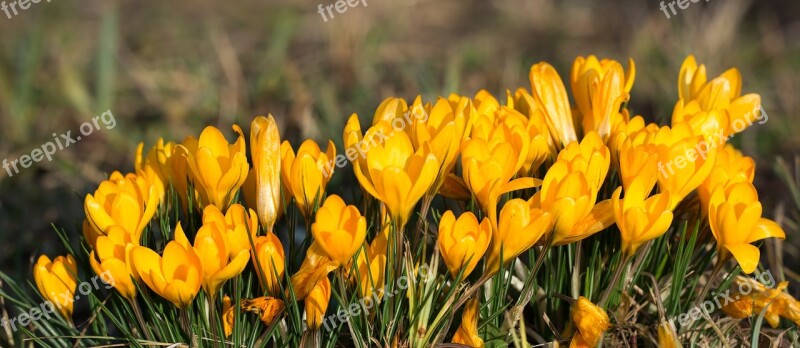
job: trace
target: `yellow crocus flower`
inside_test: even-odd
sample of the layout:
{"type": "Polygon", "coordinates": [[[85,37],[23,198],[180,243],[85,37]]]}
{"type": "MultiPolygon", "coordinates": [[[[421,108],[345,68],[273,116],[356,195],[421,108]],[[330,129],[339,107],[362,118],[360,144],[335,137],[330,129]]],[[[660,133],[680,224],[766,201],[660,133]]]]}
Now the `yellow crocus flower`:
{"type": "Polygon", "coordinates": [[[93,229],[91,233],[85,233],[90,245],[94,245],[96,237],[107,234],[107,229],[113,225],[118,225],[131,235],[131,240],[138,244],[143,231],[149,223],[156,211],[159,204],[159,196],[157,188],[149,184],[142,178],[134,174],[129,174],[123,177],[121,173],[115,171],[108,180],[101,182],[94,194],[87,194],[84,203],[84,209],[89,226],[93,229]]]}
{"type": "Polygon", "coordinates": [[[726,144],[725,146],[717,151],[714,165],[710,173],[706,179],[697,189],[698,196],[701,204],[703,215],[707,215],[712,192],[719,186],[724,187],[737,183],[753,183],[755,172],[755,163],[752,158],[745,156],[730,144],[726,144]]]}
{"type": "Polygon", "coordinates": [[[69,254],[65,256],[59,256],[52,260],[47,255],[41,255],[34,266],[33,275],[38,290],[43,297],[52,304],[67,321],[71,322],[75,293],[77,286],[77,266],[73,257],[69,254]]]}
{"type": "Polygon", "coordinates": [[[630,98],[630,93],[635,77],[635,66],[633,60],[629,58],[629,69],[626,76],[620,63],[609,59],[598,60],[593,54],[585,58],[581,56],[577,57],[573,65],[570,78],[571,87],[577,106],[576,120],[581,120],[584,133],[595,131],[604,139],[608,138],[616,118],[622,117],[619,111],[622,104],[630,98]]]}
{"type": "Polygon", "coordinates": [[[781,282],[774,288],[768,288],[763,284],[753,278],[749,278],[741,276],[737,276],[734,283],[730,287],[733,291],[730,297],[735,300],[722,306],[722,310],[731,317],[739,319],[749,317],[753,315],[758,315],[766,308],[764,317],[772,328],[777,328],[780,322],[780,316],[793,321],[796,325],[800,325],[800,303],[793,297],[785,291],[788,281],[781,282]],[[745,293],[741,289],[750,289],[745,293]]]}
{"type": "Polygon", "coordinates": [[[232,304],[231,298],[229,296],[225,295],[222,302],[223,305],[222,310],[222,316],[221,316],[223,324],[225,337],[228,338],[232,333],[235,321],[235,308],[232,304]]]}
{"type": "Polygon", "coordinates": [[[614,222],[613,211],[609,199],[595,204],[598,192],[606,176],[610,163],[609,151],[597,133],[592,131],[580,143],[573,142],[560,152],[556,162],[548,170],[543,180],[542,189],[533,196],[529,201],[532,206],[550,213],[553,220],[554,227],[550,242],[556,245],[571,243],[585,238],[609,226],[614,222]]]}
{"type": "Polygon", "coordinates": [[[573,323],[577,331],[570,344],[570,347],[593,347],[597,346],[601,339],[603,334],[610,326],[610,321],[607,313],[602,309],[581,295],[578,300],[572,306],[570,315],[573,323]]]}
{"type": "Polygon", "coordinates": [[[519,88],[512,96],[509,90],[507,93],[507,103],[510,108],[514,109],[518,113],[507,113],[500,115],[505,119],[509,116],[514,119],[518,119],[517,115],[522,115],[527,118],[527,128],[530,140],[530,144],[525,162],[519,173],[522,176],[534,176],[537,170],[545,160],[550,159],[556,155],[555,147],[546,122],[544,110],[524,88],[519,88]]]}
{"type": "Polygon", "coordinates": [[[89,257],[90,264],[94,272],[99,275],[108,272],[112,279],[114,288],[125,298],[132,299],[136,297],[136,288],[133,282],[141,279],[133,266],[130,256],[130,252],[134,247],[138,246],[138,241],[133,241],[128,233],[118,225],[114,225],[109,227],[107,236],[98,236],[94,250],[91,251],[89,257]]]}
{"type": "Polygon", "coordinates": [[[467,97],[462,97],[454,104],[443,98],[439,98],[429,111],[421,106],[421,102],[415,102],[409,111],[410,115],[404,117],[411,122],[407,127],[407,132],[411,133],[411,138],[415,149],[420,148],[425,142],[429,145],[432,152],[440,162],[436,183],[432,186],[432,190],[438,190],[444,181],[447,174],[451,172],[456,163],[457,157],[460,152],[460,144],[466,134],[467,120],[465,115],[466,109],[471,108],[471,102],[467,97]]]}
{"type": "Polygon", "coordinates": [[[183,309],[191,303],[199,291],[203,282],[204,274],[201,260],[188,241],[181,226],[177,222],[175,230],[175,240],[169,242],[163,251],[163,256],[159,256],[156,252],[146,247],[138,246],[131,250],[131,257],[135,270],[139,274],[146,285],[158,295],[172,303],[178,308],[183,309]]]}
{"type": "Polygon", "coordinates": [[[225,238],[228,251],[231,259],[235,258],[241,251],[249,251],[251,247],[251,240],[255,240],[258,232],[258,226],[259,222],[256,213],[251,209],[245,209],[242,205],[235,203],[228,208],[224,215],[216,206],[211,205],[204,207],[202,219],[204,225],[216,224],[216,228],[220,231],[225,238]]]}
{"type": "Polygon", "coordinates": [[[545,62],[534,64],[531,68],[529,76],[532,88],[532,94],[544,112],[546,123],[551,135],[559,149],[578,139],[576,133],[573,121],[572,113],[565,86],[562,80],[554,68],[549,64],[545,62]]]}
{"type": "Polygon", "coordinates": [[[680,99],[687,100],[692,100],[699,92],[702,87],[706,84],[707,78],[706,67],[703,65],[698,66],[695,58],[693,55],[689,55],[684,61],[680,69],[678,83],[678,90],[680,99]]]}
{"type": "Polygon", "coordinates": [[[536,186],[538,182],[531,178],[520,178],[512,180],[525,163],[530,143],[529,135],[524,126],[513,122],[501,123],[496,126],[488,126],[487,133],[483,133],[484,126],[482,122],[489,122],[487,117],[482,116],[475,125],[472,138],[464,142],[462,146],[462,166],[465,186],[471,191],[494,226],[498,223],[496,211],[500,196],[507,192],[536,186]]]}
{"type": "Polygon", "coordinates": [[[373,126],[383,122],[391,124],[392,121],[397,118],[402,118],[403,114],[408,110],[408,103],[403,98],[389,97],[382,101],[376,109],[373,116],[373,120],[372,124],[373,126]]]}
{"type": "Polygon", "coordinates": [[[755,270],[760,258],[760,252],[758,248],[750,243],[767,238],[774,238],[785,239],[785,233],[781,227],[772,221],[761,217],[762,209],[755,187],[751,184],[746,182],[733,184],[726,187],[718,186],[712,194],[709,203],[708,220],[713,234],[717,242],[717,250],[722,260],[727,260],[729,256],[733,256],[746,274],[750,274],[755,270]]]}
{"type": "Polygon", "coordinates": [[[486,269],[488,273],[493,274],[499,270],[501,262],[505,264],[533,246],[548,232],[552,229],[552,221],[551,214],[540,209],[531,207],[527,202],[521,199],[512,199],[505,204],[500,213],[499,224],[496,230],[492,235],[492,239],[486,255],[486,269]],[[502,252],[502,261],[500,258],[502,252]]]}
{"type": "Polygon", "coordinates": [[[144,176],[151,184],[156,186],[158,190],[160,198],[160,202],[164,203],[166,193],[173,179],[173,162],[175,158],[173,155],[176,144],[172,142],[165,143],[160,137],[147,153],[145,157],[143,153],[144,149],[144,143],[139,143],[136,154],[135,167],[137,175],[144,176]]]}
{"type": "MultiPolygon", "coordinates": [[[[373,132],[380,132],[388,137],[384,143],[375,143],[366,154],[366,166],[362,166],[360,162],[354,162],[354,168],[357,179],[365,191],[386,205],[391,215],[393,222],[402,228],[408,220],[415,205],[431,187],[436,179],[439,169],[439,161],[426,142],[419,149],[415,150],[408,136],[405,132],[394,130],[387,123],[381,123],[373,127],[373,132]]],[[[370,139],[372,135],[368,129],[365,139],[370,139]]]]}
{"type": "Polygon", "coordinates": [[[294,290],[295,296],[299,301],[307,297],[313,288],[317,285],[321,278],[326,277],[331,272],[339,267],[339,263],[330,259],[320,245],[318,241],[314,240],[306,252],[305,258],[300,268],[291,278],[291,282],[294,290]]]}
{"type": "Polygon", "coordinates": [[[253,260],[255,269],[266,289],[273,295],[278,294],[280,289],[280,283],[284,277],[285,267],[285,253],[281,242],[277,236],[272,232],[268,232],[267,235],[257,237],[254,241],[254,249],[251,257],[253,260]]]}
{"type": "Polygon", "coordinates": [[[674,327],[671,323],[666,321],[662,321],[658,326],[658,346],[664,348],[681,348],[682,344],[674,327]]]}
{"type": "Polygon", "coordinates": [[[200,200],[200,192],[195,187],[192,198],[190,197],[189,186],[191,179],[191,171],[188,163],[189,159],[189,153],[196,153],[198,144],[197,139],[191,136],[187,136],[180,144],[173,147],[173,151],[171,164],[172,174],[171,178],[173,187],[177,194],[180,200],[184,214],[188,214],[188,209],[191,201],[194,208],[196,209],[201,205],[200,200]]]}
{"type": "Polygon", "coordinates": [[[472,212],[465,212],[456,219],[452,211],[448,210],[443,214],[439,223],[437,244],[443,259],[453,277],[457,277],[463,268],[462,279],[466,279],[471,273],[487,249],[492,235],[492,226],[486,217],[480,223],[472,212]]]}
{"type": "Polygon", "coordinates": [[[310,139],[303,142],[295,155],[288,141],[284,141],[281,146],[282,152],[282,169],[281,174],[289,193],[293,196],[298,208],[304,217],[309,218],[313,213],[314,208],[321,203],[326,187],[332,176],[332,171],[329,173],[323,170],[336,156],[336,147],[329,139],[326,152],[322,152],[316,142],[310,139]]]}
{"type": "Polygon", "coordinates": [[[643,189],[649,193],[656,184],[658,177],[657,162],[658,164],[658,152],[656,146],[652,144],[648,144],[632,145],[631,139],[625,139],[622,144],[619,151],[619,161],[620,177],[626,193],[636,179],[643,180],[643,189]]]}
{"type": "MultiPolygon", "coordinates": [[[[387,248],[390,230],[389,218],[385,213],[385,208],[381,207],[382,222],[381,229],[372,240],[358,255],[355,263],[358,268],[359,297],[363,298],[370,297],[376,289],[383,289],[385,281],[385,271],[387,259],[387,248]]],[[[345,271],[354,279],[356,275],[352,270],[352,263],[345,268],[345,271]]],[[[381,291],[378,295],[378,300],[382,299],[383,294],[381,291]]]]}
{"type": "Polygon", "coordinates": [[[718,122],[722,140],[727,138],[731,135],[742,131],[764,116],[760,115],[761,101],[760,95],[753,93],[741,96],[742,80],[740,72],[735,68],[729,69],[707,83],[706,70],[704,65],[697,66],[695,58],[690,55],[685,60],[682,65],[679,76],[678,86],[680,98],[676,105],[672,120],[673,125],[686,121],[698,124],[710,122],[709,117],[718,122]]]}
{"type": "MultiPolygon", "coordinates": [[[[367,298],[371,296],[376,289],[381,289],[384,287],[385,279],[385,272],[387,257],[385,254],[378,254],[365,258],[364,261],[359,264],[359,275],[360,275],[358,292],[360,298],[367,298]]],[[[378,300],[382,299],[383,295],[383,292],[378,292],[378,300]]]]}
{"type": "Polygon", "coordinates": [[[465,305],[462,315],[461,323],[454,336],[452,342],[470,347],[477,348],[484,347],[484,342],[478,334],[478,329],[479,307],[478,297],[472,297],[465,305]]]}
{"type": "Polygon", "coordinates": [[[268,115],[268,117],[258,116],[251,121],[250,150],[253,166],[254,189],[250,195],[255,197],[255,205],[259,220],[263,228],[268,232],[272,232],[275,223],[282,211],[281,187],[281,147],[279,130],[272,115],[268,115]]]}
{"type": "Polygon", "coordinates": [[[648,135],[659,130],[659,125],[655,123],[646,124],[642,116],[636,116],[627,121],[622,120],[613,125],[611,136],[607,143],[611,153],[611,163],[619,169],[619,155],[622,145],[626,140],[630,141],[631,146],[637,146],[645,143],[648,135]]]}
{"type": "Polygon", "coordinates": [[[309,293],[309,295],[305,299],[306,323],[310,329],[318,329],[321,325],[329,304],[331,292],[331,287],[330,280],[326,277],[319,278],[319,280],[309,293]]]}
{"type": "Polygon", "coordinates": [[[536,172],[545,161],[554,157],[555,151],[544,121],[544,116],[541,110],[537,109],[528,119],[527,128],[530,141],[526,158],[518,174],[522,176],[535,176],[536,172]]]}
{"type": "Polygon", "coordinates": [[[347,205],[338,195],[330,195],[317,212],[315,221],[311,227],[311,232],[315,240],[331,260],[337,262],[342,266],[347,265],[353,256],[363,244],[366,236],[366,220],[354,205],[347,205]]]}
{"type": "Polygon", "coordinates": [[[666,126],[661,128],[656,132],[648,134],[647,143],[655,145],[659,155],[658,170],[658,185],[661,192],[670,192],[671,209],[675,208],[682,200],[694,190],[707,178],[714,164],[716,153],[716,145],[707,142],[703,136],[693,132],[689,125],[682,123],[671,128],[666,126]]]}
{"type": "Polygon", "coordinates": [[[232,127],[239,136],[234,144],[229,144],[222,133],[216,127],[210,126],[205,128],[198,139],[196,151],[189,151],[185,148],[182,155],[187,156],[187,162],[191,172],[191,179],[194,184],[194,188],[199,191],[201,199],[200,209],[210,204],[216,205],[221,211],[226,211],[240,187],[243,185],[249,170],[243,132],[237,124],[232,127]]]}
{"type": "Polygon", "coordinates": [[[669,228],[673,218],[669,205],[670,201],[669,192],[658,194],[648,198],[652,188],[648,178],[640,177],[634,179],[630,186],[625,189],[625,199],[620,199],[622,187],[615,190],[611,199],[613,207],[616,224],[620,231],[622,251],[625,256],[632,256],[641,245],[664,234],[669,228]]]}
{"type": "MultiPolygon", "coordinates": [[[[203,273],[203,288],[210,298],[214,299],[222,285],[228,280],[236,276],[242,272],[246,266],[249,259],[249,249],[240,249],[236,254],[232,254],[229,250],[228,233],[227,226],[221,225],[212,220],[208,220],[208,222],[203,224],[197,232],[194,241],[193,249],[201,261],[203,273]]],[[[244,233],[244,226],[238,230],[244,233]]],[[[204,211],[208,211],[207,207],[204,211]]]]}

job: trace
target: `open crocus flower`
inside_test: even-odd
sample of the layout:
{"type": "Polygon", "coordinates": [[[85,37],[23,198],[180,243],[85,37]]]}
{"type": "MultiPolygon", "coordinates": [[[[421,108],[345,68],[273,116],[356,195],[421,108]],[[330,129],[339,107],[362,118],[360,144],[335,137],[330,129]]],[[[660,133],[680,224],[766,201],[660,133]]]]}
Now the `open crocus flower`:
{"type": "Polygon", "coordinates": [[[702,135],[705,141],[716,146],[720,146],[726,143],[728,139],[726,132],[727,125],[730,123],[728,113],[723,110],[714,109],[707,111],[700,110],[698,102],[693,102],[685,105],[683,101],[679,101],[676,105],[673,111],[673,125],[682,123],[688,125],[692,130],[694,134],[702,135]]]}
{"type": "Polygon", "coordinates": [[[319,280],[309,293],[309,295],[305,299],[306,323],[310,329],[318,329],[321,325],[329,304],[331,292],[331,285],[330,280],[326,277],[319,278],[319,280]]]}
{"type": "Polygon", "coordinates": [[[462,314],[461,324],[454,335],[452,342],[470,347],[477,348],[484,346],[484,342],[478,334],[478,326],[479,308],[478,297],[473,297],[466,304],[462,314]]]}
{"type": "Polygon", "coordinates": [[[568,244],[585,238],[612,225],[614,221],[613,210],[608,200],[595,204],[600,186],[604,180],[610,164],[610,152],[596,132],[589,132],[581,143],[573,142],[560,152],[556,162],[548,170],[544,178],[541,191],[537,192],[529,201],[532,206],[550,213],[553,219],[554,229],[549,241],[555,245],[568,244]]]}
{"type": "Polygon", "coordinates": [[[470,99],[465,96],[452,101],[440,97],[430,110],[426,110],[418,99],[414,103],[409,111],[411,115],[406,118],[411,119],[411,125],[405,129],[411,135],[411,139],[415,149],[420,148],[424,142],[429,145],[432,152],[440,162],[440,172],[437,178],[437,182],[433,185],[432,190],[438,190],[447,174],[451,172],[456,163],[457,157],[460,152],[460,143],[466,137],[467,123],[467,115],[473,107],[470,99]]]}
{"type": "Polygon", "coordinates": [[[94,194],[87,194],[84,203],[84,209],[86,217],[92,232],[88,234],[87,239],[92,246],[98,236],[107,234],[107,229],[113,225],[118,225],[131,235],[131,240],[138,245],[142,233],[154,215],[159,204],[159,196],[157,188],[147,183],[144,179],[133,174],[129,174],[123,177],[121,173],[115,171],[108,180],[102,182],[94,194]]]}
{"type": "Polygon", "coordinates": [[[698,196],[700,200],[702,209],[703,215],[707,215],[712,192],[718,187],[726,187],[732,184],[739,183],[753,183],[755,175],[755,164],[752,158],[745,156],[731,145],[727,144],[717,151],[715,162],[711,172],[706,179],[697,189],[698,196]]]}
{"type": "Polygon", "coordinates": [[[257,235],[259,222],[256,213],[251,209],[246,209],[242,205],[235,203],[228,208],[227,212],[224,215],[216,206],[210,205],[204,208],[202,217],[203,225],[215,224],[217,229],[221,231],[226,240],[227,248],[231,259],[235,258],[241,251],[249,251],[251,247],[251,239],[255,240],[257,235]]]}
{"type": "Polygon", "coordinates": [[[271,294],[278,294],[280,289],[280,283],[283,278],[285,270],[285,256],[283,247],[277,236],[273,232],[268,232],[266,236],[260,236],[254,240],[254,249],[252,253],[252,259],[255,264],[254,267],[261,280],[261,282],[271,294]]]}
{"type": "Polygon", "coordinates": [[[273,116],[269,115],[268,117],[258,116],[251,122],[250,148],[253,167],[254,189],[250,195],[255,197],[256,207],[260,223],[266,231],[271,232],[276,221],[282,210],[281,189],[281,152],[280,135],[273,116]]]}
{"type": "Polygon", "coordinates": [[[196,252],[189,243],[181,226],[178,222],[175,229],[175,240],[169,242],[163,251],[163,256],[159,256],[156,252],[146,247],[138,246],[131,250],[131,257],[135,270],[147,286],[157,294],[172,303],[178,308],[182,309],[189,305],[198,293],[203,282],[203,270],[201,261],[196,252]]]}
{"type": "Polygon", "coordinates": [[[488,247],[492,234],[492,226],[486,217],[480,224],[474,214],[470,212],[463,213],[457,220],[451,210],[447,210],[442,216],[438,228],[438,245],[442,258],[445,262],[452,276],[456,279],[463,268],[462,280],[469,276],[488,247]]]}
{"type": "Polygon", "coordinates": [[[543,110],[548,128],[557,148],[560,149],[566,146],[570,143],[578,139],[574,128],[572,113],[565,86],[562,80],[554,68],[549,64],[545,62],[532,65],[529,76],[532,87],[532,94],[537,102],[543,110]]]}
{"type": "Polygon", "coordinates": [[[625,256],[632,256],[641,245],[664,234],[672,223],[673,215],[669,207],[669,192],[658,194],[647,198],[652,188],[647,178],[635,178],[630,186],[625,189],[625,198],[620,200],[621,186],[613,193],[612,202],[616,224],[620,231],[622,247],[622,251],[625,256]]]}
{"type": "Polygon", "coordinates": [[[134,282],[140,279],[139,275],[135,271],[133,264],[130,258],[130,252],[134,247],[138,246],[138,242],[134,242],[129,234],[119,226],[115,225],[109,227],[107,236],[98,236],[95,248],[91,251],[89,259],[90,264],[94,272],[99,275],[108,272],[112,279],[114,288],[125,298],[132,299],[136,297],[136,289],[134,282]]]}
{"type": "Polygon", "coordinates": [[[658,151],[654,144],[648,144],[632,145],[631,139],[625,139],[623,142],[619,151],[619,163],[620,175],[623,187],[626,191],[630,188],[634,181],[638,179],[643,181],[643,189],[649,193],[655,185],[657,181],[658,175],[657,165],[658,161],[658,151]]]}
{"type": "Polygon", "coordinates": [[[578,114],[577,120],[582,120],[583,132],[595,131],[604,139],[608,138],[615,118],[623,117],[619,111],[623,102],[628,101],[635,77],[635,66],[632,59],[629,60],[629,69],[626,76],[621,65],[616,61],[607,59],[599,60],[593,55],[585,58],[581,56],[577,57],[573,65],[570,78],[571,88],[576,102],[578,114]]]}
{"type": "Polygon", "coordinates": [[[492,235],[492,240],[486,258],[486,266],[487,272],[493,274],[499,270],[501,262],[505,264],[530,248],[540,240],[543,235],[552,229],[552,223],[551,214],[537,208],[533,208],[525,201],[521,199],[512,199],[505,204],[500,213],[498,229],[492,235]]]}
{"type": "Polygon", "coordinates": [[[548,159],[555,156],[554,148],[544,120],[544,116],[541,109],[537,109],[523,121],[520,117],[520,113],[511,113],[501,114],[501,117],[505,116],[503,122],[508,123],[516,121],[521,122],[527,130],[530,141],[526,157],[523,162],[522,166],[518,172],[519,176],[524,177],[528,176],[535,177],[537,171],[542,164],[548,159]]]}
{"type": "Polygon", "coordinates": [[[237,124],[232,127],[239,134],[235,143],[229,144],[222,133],[217,128],[210,126],[205,128],[198,139],[196,151],[183,150],[183,155],[187,157],[187,162],[191,172],[191,178],[196,190],[200,191],[201,207],[211,204],[216,205],[221,211],[226,211],[240,187],[243,185],[249,170],[246,154],[245,142],[243,132],[237,124]]]}
{"type": "Polygon", "coordinates": [[[727,260],[729,256],[733,256],[746,274],[750,274],[755,270],[760,258],[759,248],[750,244],[764,238],[774,238],[785,239],[785,234],[781,227],[772,221],[761,217],[762,209],[755,187],[749,183],[738,183],[725,187],[717,187],[712,194],[709,204],[708,220],[713,234],[717,242],[717,248],[722,260],[727,260]]]}
{"type": "Polygon", "coordinates": [[[429,145],[425,142],[416,152],[406,132],[394,130],[386,123],[381,123],[366,132],[365,139],[370,139],[375,136],[371,132],[380,132],[388,137],[383,144],[375,142],[366,154],[366,167],[362,167],[359,161],[354,162],[354,168],[357,179],[363,188],[371,195],[386,205],[393,221],[400,228],[404,227],[409,218],[415,205],[432,186],[439,171],[439,161],[431,151],[429,145]]]}
{"type": "Polygon", "coordinates": [[[346,205],[338,195],[330,195],[317,212],[315,221],[310,228],[314,239],[325,252],[331,260],[337,262],[341,265],[347,265],[351,259],[362,245],[366,236],[366,220],[354,205],[346,205]]]}
{"type": "MultiPolygon", "coordinates": [[[[497,222],[496,210],[500,195],[510,191],[534,187],[538,182],[532,178],[519,178],[511,181],[525,162],[530,142],[527,131],[522,124],[508,123],[503,122],[495,126],[488,125],[489,117],[482,116],[473,130],[472,138],[462,144],[462,161],[463,175],[465,184],[474,195],[483,210],[495,226],[497,222]],[[491,128],[487,130],[488,134],[483,131],[487,128],[491,128]]],[[[517,112],[509,109],[509,112],[517,112]]]]}
{"type": "Polygon", "coordinates": [[[655,123],[646,124],[642,116],[636,116],[627,121],[622,120],[613,125],[611,136],[607,142],[609,148],[611,153],[611,163],[619,169],[620,155],[622,145],[626,140],[630,142],[630,145],[635,147],[644,144],[648,134],[659,131],[659,125],[655,123]]]}
{"type": "Polygon", "coordinates": [[[310,139],[303,142],[295,155],[288,141],[284,141],[282,145],[282,169],[281,174],[290,194],[294,197],[295,203],[304,217],[310,218],[315,207],[319,205],[324,195],[326,187],[332,176],[332,172],[328,173],[322,170],[327,167],[333,168],[334,166],[329,165],[329,161],[334,161],[336,154],[335,144],[329,140],[326,152],[322,152],[316,142],[310,139]]]}
{"type": "Polygon", "coordinates": [[[720,114],[716,116],[720,121],[720,127],[722,138],[727,139],[730,135],[741,132],[763,116],[759,114],[761,99],[758,94],[741,95],[742,85],[741,73],[735,68],[729,69],[716,78],[707,82],[706,69],[704,65],[697,66],[694,56],[690,55],[684,60],[679,74],[678,87],[680,98],[676,105],[672,120],[673,125],[686,121],[691,121],[695,118],[706,118],[710,112],[715,111],[720,114]]]}
{"type": "Polygon", "coordinates": [[[241,249],[236,254],[232,254],[229,250],[228,236],[227,227],[210,220],[208,223],[204,223],[197,232],[195,237],[193,249],[199,258],[201,262],[204,275],[203,280],[203,288],[210,298],[214,299],[218,291],[225,282],[241,273],[246,266],[249,259],[249,249],[241,249]]]}
{"type": "Polygon", "coordinates": [[[69,254],[66,256],[59,256],[52,260],[46,255],[41,255],[34,266],[33,275],[38,290],[45,299],[53,304],[67,321],[71,322],[75,293],[77,286],[77,266],[73,257],[69,254]]]}
{"type": "Polygon", "coordinates": [[[687,123],[681,123],[671,128],[666,126],[661,128],[656,132],[650,133],[645,141],[656,146],[659,157],[658,168],[659,172],[658,179],[658,185],[661,192],[670,192],[671,209],[675,208],[681,201],[701,184],[708,176],[713,166],[716,154],[716,144],[707,142],[703,135],[695,134],[687,123]]]}
{"type": "Polygon", "coordinates": [[[603,334],[610,326],[610,321],[607,313],[602,309],[581,295],[578,300],[572,306],[570,315],[577,331],[572,340],[570,347],[593,347],[597,346],[601,339],[603,334]]]}

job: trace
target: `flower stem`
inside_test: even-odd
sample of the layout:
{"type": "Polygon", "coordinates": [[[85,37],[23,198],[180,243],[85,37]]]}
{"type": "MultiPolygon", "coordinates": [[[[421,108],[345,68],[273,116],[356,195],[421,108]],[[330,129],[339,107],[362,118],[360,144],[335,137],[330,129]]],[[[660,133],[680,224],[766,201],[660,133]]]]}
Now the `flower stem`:
{"type": "Polygon", "coordinates": [[[209,317],[209,324],[211,327],[212,338],[215,347],[219,347],[220,337],[219,333],[216,319],[217,315],[216,309],[216,305],[213,297],[208,296],[206,298],[210,312],[209,317]]]}
{"type": "Polygon", "coordinates": [[[602,296],[598,303],[599,307],[603,308],[607,302],[611,293],[616,289],[623,271],[628,262],[631,260],[634,255],[624,255],[622,261],[618,264],[612,279],[609,284],[608,288],[604,291],[602,296]]]}
{"type": "Polygon", "coordinates": [[[523,311],[533,295],[533,282],[542,264],[552,245],[552,232],[547,240],[538,257],[523,286],[521,294],[516,303],[511,309],[511,313],[506,319],[503,325],[503,330],[510,332],[522,316],[523,311]]]}
{"type": "Polygon", "coordinates": [[[702,302],[710,289],[711,286],[715,281],[718,275],[722,269],[724,265],[728,260],[728,258],[720,258],[714,268],[708,280],[702,289],[699,296],[695,300],[694,306],[699,306],[702,302]]]}
{"type": "Polygon", "coordinates": [[[144,322],[140,307],[139,306],[135,299],[129,299],[129,301],[133,309],[135,315],[140,327],[142,330],[145,336],[148,340],[153,341],[153,339],[151,335],[144,322]]]}
{"type": "Polygon", "coordinates": [[[427,236],[427,228],[424,228],[424,222],[426,222],[425,218],[430,207],[435,194],[427,194],[423,197],[420,212],[420,217],[418,221],[417,226],[414,232],[414,239],[412,242],[412,247],[416,247],[420,241],[420,234],[422,234],[421,242],[424,246],[427,236]]]}

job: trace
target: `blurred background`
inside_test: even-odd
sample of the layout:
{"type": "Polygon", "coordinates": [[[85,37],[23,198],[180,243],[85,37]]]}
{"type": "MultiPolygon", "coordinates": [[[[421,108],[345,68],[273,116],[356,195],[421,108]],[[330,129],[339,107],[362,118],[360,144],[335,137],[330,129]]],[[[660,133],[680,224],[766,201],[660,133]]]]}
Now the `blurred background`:
{"type": "MultiPolygon", "coordinates": [[[[389,96],[433,98],[453,92],[472,96],[483,87],[500,98],[506,90],[528,85],[528,70],[532,64],[546,59],[566,78],[575,56],[592,54],[625,62],[629,56],[636,61],[636,79],[630,104],[634,113],[666,125],[677,97],[677,74],[686,55],[693,54],[708,67],[710,78],[735,65],[743,73],[743,91],[759,93],[770,120],[735,137],[731,142],[757,162],[757,182],[766,217],[777,219],[787,230],[788,242],[767,245],[767,255],[779,268],[781,254],[788,272],[799,269],[798,195],[795,157],[800,149],[800,27],[800,1],[709,0],[691,4],[668,19],[659,8],[660,1],[448,0],[368,1],[324,21],[317,8],[333,4],[334,0],[294,1],[284,0],[224,2],[203,0],[158,2],[88,0],[40,2],[10,18],[0,11],[0,159],[14,160],[53,139],[52,133],[77,135],[80,124],[110,109],[118,123],[111,130],[104,127],[53,156],[11,177],[0,171],[0,269],[18,279],[30,279],[33,255],[64,253],[52,226],[62,228],[77,237],[83,217],[83,197],[112,171],[132,172],[136,146],[141,140],[149,147],[160,137],[178,142],[188,135],[198,136],[205,125],[215,125],[233,137],[230,125],[236,122],[247,129],[253,116],[270,113],[277,117],[282,136],[297,146],[303,138],[332,139],[341,150],[344,122],[354,111],[367,123],[379,102],[389,96]]],[[[338,194],[354,181],[350,166],[335,174],[330,190],[338,194]]]]}

